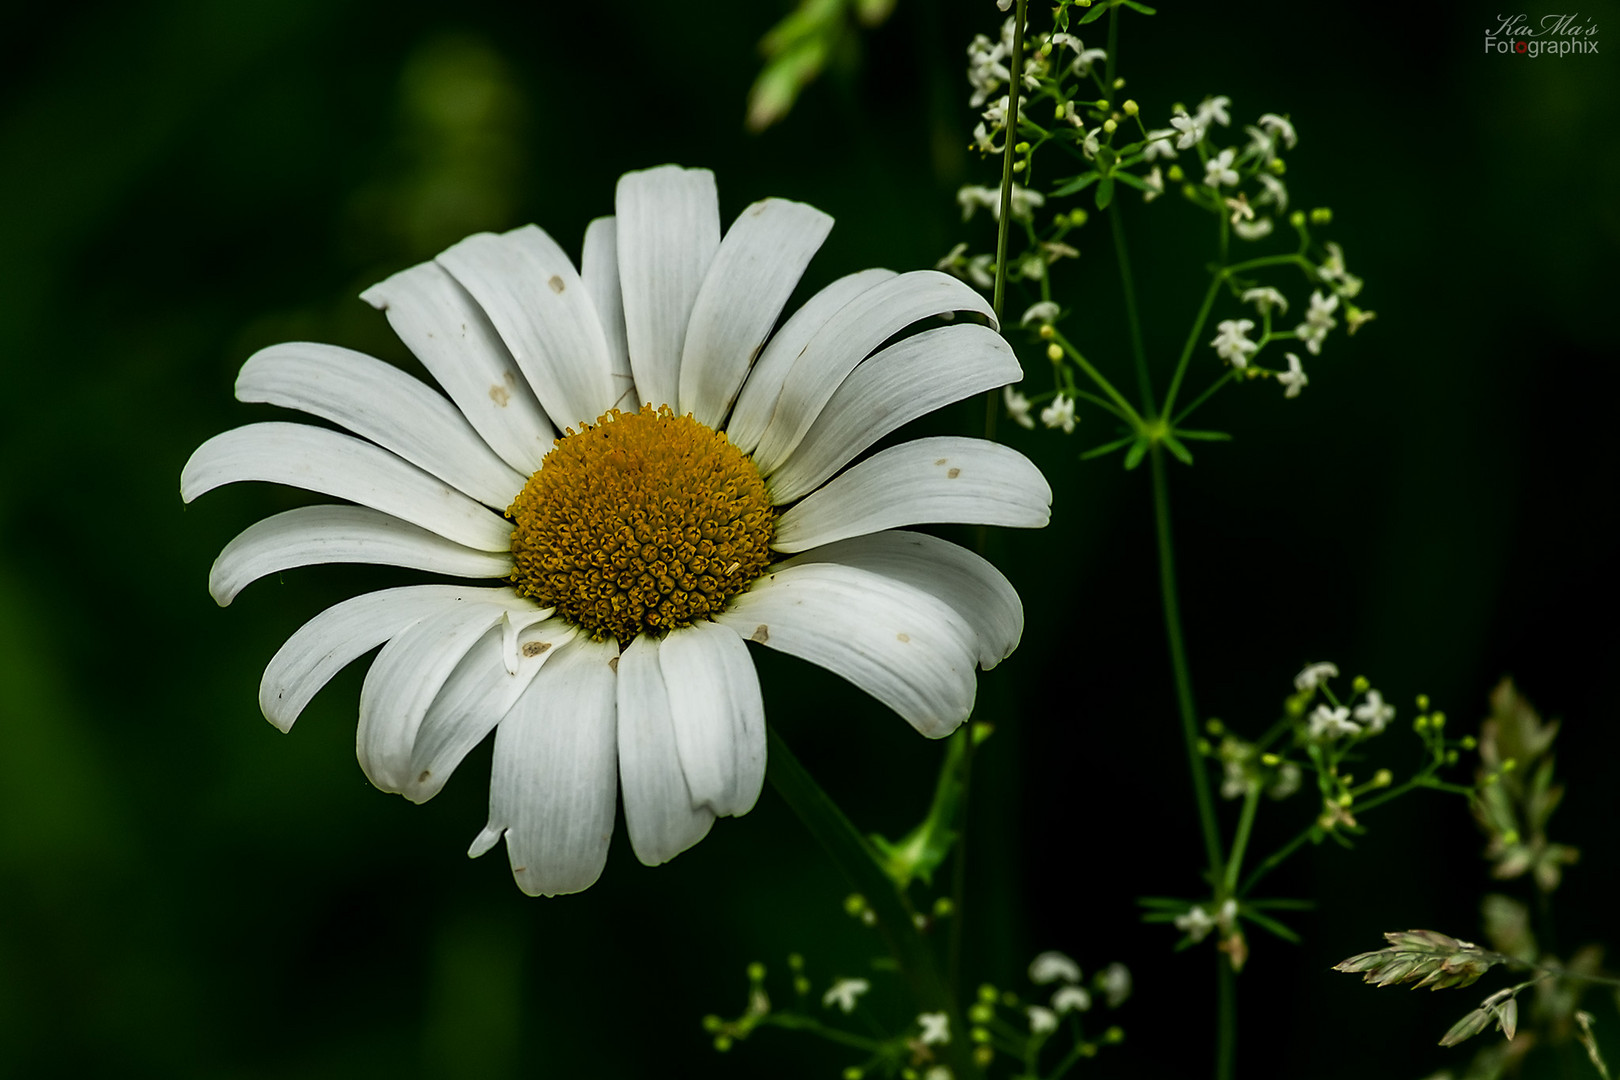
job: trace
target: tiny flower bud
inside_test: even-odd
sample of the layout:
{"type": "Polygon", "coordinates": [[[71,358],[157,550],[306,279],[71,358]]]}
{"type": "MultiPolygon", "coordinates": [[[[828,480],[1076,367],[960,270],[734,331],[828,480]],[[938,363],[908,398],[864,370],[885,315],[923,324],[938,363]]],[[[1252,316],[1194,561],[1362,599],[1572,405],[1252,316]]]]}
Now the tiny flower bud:
{"type": "Polygon", "coordinates": [[[723,1053],[729,1051],[733,1044],[732,1038],[728,1035],[721,1034],[714,1039],[714,1047],[716,1051],[723,1053]]]}
{"type": "Polygon", "coordinates": [[[1014,173],[1023,171],[1026,165],[1026,161],[1021,160],[1013,163],[1012,170],[1014,173]]]}
{"type": "Polygon", "coordinates": [[[747,970],[747,975],[750,980],[754,982],[759,982],[764,979],[766,972],[765,966],[761,963],[757,962],[753,962],[748,965],[747,970]]]}
{"type": "Polygon", "coordinates": [[[975,1024],[988,1024],[994,1016],[994,1009],[992,1005],[984,1002],[978,1002],[968,1010],[968,1018],[975,1024]]]}
{"type": "Polygon", "coordinates": [[[1125,1036],[1122,1028],[1116,1025],[1108,1028],[1103,1035],[1103,1042],[1111,1044],[1117,1044],[1122,1042],[1125,1036]]]}
{"type": "Polygon", "coordinates": [[[844,909],[847,914],[853,917],[857,917],[865,910],[867,905],[865,899],[861,894],[856,893],[848,895],[844,902],[844,909]]]}
{"type": "Polygon", "coordinates": [[[1026,141],[1021,141],[1014,145],[1015,152],[1022,154],[1028,153],[1030,149],[1030,144],[1026,141]]]}
{"type": "Polygon", "coordinates": [[[1429,707],[1430,702],[1427,694],[1419,694],[1416,698],[1416,705],[1419,710],[1426,711],[1429,707]]]}
{"type": "Polygon", "coordinates": [[[1460,741],[1461,748],[1466,751],[1471,751],[1477,748],[1477,740],[1472,735],[1462,737],[1460,741]]]}
{"type": "Polygon", "coordinates": [[[1224,726],[1218,718],[1211,718],[1206,722],[1205,729],[1209,735],[1218,737],[1224,733],[1224,726]]]}
{"type": "Polygon", "coordinates": [[[1125,80],[1122,76],[1116,78],[1113,83],[1113,88],[1116,90],[1123,88],[1126,84],[1125,80]]]}
{"type": "Polygon", "coordinates": [[[1111,118],[1104,121],[1102,128],[1105,133],[1112,134],[1117,128],[1117,123],[1111,118]]]}
{"type": "Polygon", "coordinates": [[[718,1032],[724,1024],[719,1016],[711,1014],[703,1017],[702,1021],[702,1025],[705,1031],[712,1033],[718,1032]]]}
{"type": "Polygon", "coordinates": [[[1377,787],[1388,787],[1393,781],[1393,773],[1388,769],[1380,769],[1374,775],[1372,779],[1372,784],[1377,787]]]}
{"type": "Polygon", "coordinates": [[[974,1062],[981,1067],[987,1067],[994,1061],[994,1049],[988,1045],[981,1045],[974,1049],[973,1056],[974,1062]]]}
{"type": "Polygon", "coordinates": [[[1049,323],[1043,323],[1039,331],[1039,336],[1044,340],[1051,340],[1055,334],[1055,328],[1049,323]]]}
{"type": "Polygon", "coordinates": [[[1084,209],[1076,207],[1068,215],[1070,224],[1075,227],[1083,226],[1088,221],[1089,217],[1088,213],[1084,209]]]}
{"type": "Polygon", "coordinates": [[[1297,229],[1303,228],[1306,222],[1306,217],[1303,211],[1296,210],[1290,214],[1289,221],[1292,226],[1297,229]]]}
{"type": "Polygon", "coordinates": [[[990,1042],[990,1033],[986,1028],[980,1027],[973,1027],[970,1032],[970,1037],[973,1042],[982,1044],[990,1042]]]}
{"type": "Polygon", "coordinates": [[[1049,57],[1053,50],[1052,42],[1048,41],[1043,43],[1039,51],[1042,57],[1049,57]]]}
{"type": "Polygon", "coordinates": [[[1267,753],[1262,755],[1261,760],[1262,764],[1268,767],[1275,767],[1280,764],[1282,760],[1279,755],[1272,753],[1267,753]]]}
{"type": "Polygon", "coordinates": [[[978,999],[983,1002],[988,1002],[993,1003],[996,999],[998,992],[992,984],[986,983],[980,985],[977,991],[978,999]]]}
{"type": "Polygon", "coordinates": [[[1055,342],[1048,345],[1046,352],[1049,360],[1055,363],[1062,360],[1064,353],[1062,347],[1055,342]]]}
{"type": "Polygon", "coordinates": [[[1096,108],[1106,111],[1111,107],[1109,101],[1105,99],[1101,99],[1095,102],[1096,108]]]}
{"type": "Polygon", "coordinates": [[[1370,682],[1363,676],[1358,675],[1353,679],[1352,688],[1355,693],[1360,694],[1366,693],[1370,686],[1370,682]]]}
{"type": "Polygon", "coordinates": [[[1436,710],[1432,715],[1431,723],[1436,731],[1440,730],[1444,727],[1446,720],[1446,716],[1444,712],[1436,710]]]}
{"type": "Polygon", "coordinates": [[[1333,215],[1331,209],[1326,207],[1313,208],[1310,212],[1310,220],[1312,224],[1319,224],[1323,225],[1331,223],[1333,215]]]}
{"type": "Polygon", "coordinates": [[[1447,765],[1455,765],[1459,759],[1459,755],[1457,749],[1451,749],[1446,752],[1444,759],[1447,765]]]}
{"type": "Polygon", "coordinates": [[[1427,715],[1421,714],[1414,719],[1413,727],[1414,731],[1421,733],[1426,732],[1429,728],[1430,723],[1427,715]]]}
{"type": "Polygon", "coordinates": [[[1520,836],[1517,830],[1513,829],[1508,829],[1501,834],[1501,838],[1504,844],[1509,845],[1517,845],[1520,841],[1520,836]]]}
{"type": "Polygon", "coordinates": [[[1267,167],[1269,171],[1276,175],[1282,175],[1286,173],[1286,165],[1284,159],[1280,158],[1274,158],[1269,162],[1267,167]]]}
{"type": "Polygon", "coordinates": [[[954,904],[950,898],[942,896],[937,899],[933,905],[933,912],[936,918],[945,918],[954,913],[954,904]]]}
{"type": "Polygon", "coordinates": [[[1167,171],[1166,176],[1169,181],[1175,183],[1181,182],[1186,175],[1179,165],[1171,165],[1167,171]]]}
{"type": "Polygon", "coordinates": [[[1139,107],[1137,103],[1132,99],[1127,99],[1123,104],[1122,108],[1126,115],[1135,117],[1134,116],[1138,115],[1139,107]]]}
{"type": "Polygon", "coordinates": [[[796,971],[802,970],[804,966],[804,959],[801,954],[793,953],[787,957],[790,968],[796,971]]]}
{"type": "Polygon", "coordinates": [[[1504,773],[1512,771],[1517,767],[1516,759],[1508,758],[1503,761],[1501,765],[1501,771],[1504,773]]]}

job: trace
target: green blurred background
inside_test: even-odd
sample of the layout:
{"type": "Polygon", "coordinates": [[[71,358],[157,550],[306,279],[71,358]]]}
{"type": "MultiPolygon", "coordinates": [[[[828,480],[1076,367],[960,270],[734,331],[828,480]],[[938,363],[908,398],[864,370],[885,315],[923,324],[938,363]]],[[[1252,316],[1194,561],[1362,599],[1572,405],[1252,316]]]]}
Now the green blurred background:
{"type": "MultiPolygon", "coordinates": [[[[988,249],[988,223],[960,224],[953,191],[999,173],[969,152],[965,43],[1000,22],[991,0],[901,0],[884,26],[855,35],[783,124],[753,136],[742,125],[760,37],[791,8],[787,0],[618,5],[170,0],[53,6],[4,14],[3,147],[0,440],[0,879],[0,1073],[22,1076],[833,1076],[848,1057],[771,1030],[721,1057],[708,1049],[699,1016],[742,1011],[745,963],[803,951],[815,981],[864,972],[879,944],[840,911],[845,888],[774,793],[664,869],[641,868],[619,835],[602,882],[582,896],[530,901],[513,888],[502,854],[469,863],[462,852],[485,820],[487,747],[424,809],[373,791],[352,758],[360,664],[333,682],[286,737],[259,717],[255,691],[265,661],[296,626],[338,599],[410,574],[319,567],[256,583],[226,611],[207,596],[206,569],[226,539],[299,495],[245,484],[181,507],[177,476],[190,451],[215,432],[272,414],[232,401],[234,372],[254,349],[291,338],[329,341],[412,362],[357,292],[470,232],[537,221],[572,251],[623,171],[669,161],[715,168],[725,220],[765,194],[808,200],[838,218],[805,289],[864,266],[927,267],[961,238],[988,249]]],[[[1571,789],[1552,834],[1584,850],[1558,898],[1558,947],[1605,939],[1616,950],[1616,665],[1614,268],[1620,245],[1614,58],[1482,56],[1480,38],[1499,10],[1468,4],[1376,9],[1271,3],[1173,6],[1126,24],[1120,51],[1129,91],[1160,124],[1174,101],[1229,93],[1238,118],[1288,111],[1302,135],[1287,176],[1296,205],[1326,205],[1376,320],[1352,340],[1333,334],[1297,402],[1264,383],[1222,395],[1201,423],[1240,433],[1174,476],[1186,618],[1200,710],[1254,733],[1271,721],[1300,663],[1324,657],[1370,677],[1404,712],[1383,753],[1400,769],[1416,692],[1471,726],[1503,673],[1565,725],[1559,762],[1571,789]]],[[[968,934],[969,977],[1014,986],[1038,949],[1132,966],[1138,993],[1119,1015],[1129,1046],[1094,1063],[1094,1076],[1203,1073],[1214,985],[1208,948],[1172,955],[1169,931],[1137,924],[1134,897],[1203,890],[1157,610],[1146,475],[1075,455],[1110,436],[1094,414],[1074,437],[1012,431],[1058,492],[1051,529],[992,542],[1030,612],[1021,651],[980,684],[999,723],[977,773],[968,934]]],[[[1356,852],[1310,851],[1276,878],[1278,889],[1319,899],[1300,947],[1260,939],[1241,982],[1243,1076],[1417,1076],[1470,1057],[1432,1044],[1481,995],[1380,994],[1326,968],[1409,925],[1475,936],[1487,868],[1461,800],[1418,796],[1376,815],[1356,852]]],[[[769,716],[861,826],[897,835],[921,816],[941,749],[825,671],[760,652],[769,716]]],[[[1130,225],[1151,354],[1173,358],[1200,292],[1205,225],[1173,197],[1146,209],[1129,198],[1130,225]]],[[[1127,371],[1106,231],[1094,221],[1060,287],[1075,338],[1111,372],[1127,371]]],[[[1260,819],[1259,851],[1290,835],[1310,809],[1301,800],[1260,819]]],[[[1599,1037],[1620,1058],[1620,1014],[1594,994],[1599,1037]]],[[[1577,1052],[1545,1057],[1539,1075],[1583,1075],[1577,1052]]],[[[978,404],[938,417],[936,430],[975,431],[978,404]]],[[[1612,3],[1581,9],[1607,35],[1620,31],[1612,3]]]]}

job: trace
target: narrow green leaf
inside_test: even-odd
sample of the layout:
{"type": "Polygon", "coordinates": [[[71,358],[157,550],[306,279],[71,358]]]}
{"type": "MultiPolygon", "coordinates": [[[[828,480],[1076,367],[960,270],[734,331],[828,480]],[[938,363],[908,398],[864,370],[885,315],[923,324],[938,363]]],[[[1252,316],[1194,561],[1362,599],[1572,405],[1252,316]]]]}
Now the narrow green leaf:
{"type": "Polygon", "coordinates": [[[1083,452],[1079,456],[1080,460],[1088,460],[1103,456],[1121,448],[1134,441],[1137,436],[1131,435],[1091,448],[1083,452]]]}
{"type": "Polygon", "coordinates": [[[1178,428],[1175,433],[1180,439],[1208,441],[1231,441],[1233,437],[1230,433],[1210,430],[1191,430],[1178,428]]]}
{"type": "Polygon", "coordinates": [[[1139,190],[1145,191],[1149,190],[1144,181],[1128,172],[1122,171],[1117,171],[1111,175],[1121,183],[1139,190]]]}
{"type": "Polygon", "coordinates": [[[1095,197],[1097,210],[1101,211],[1106,209],[1112,200],[1114,189],[1114,179],[1111,174],[1100,178],[1095,197]]]}
{"type": "Polygon", "coordinates": [[[1157,13],[1156,9],[1145,4],[1139,2],[1139,0],[1120,0],[1121,4],[1142,14],[1151,16],[1157,13]]]}
{"type": "Polygon", "coordinates": [[[1093,170],[1072,179],[1053,191],[1051,197],[1056,198],[1076,194],[1098,180],[1099,174],[1093,170]]]}
{"type": "Polygon", "coordinates": [[[1193,458],[1190,452],[1172,435],[1166,433],[1162,438],[1164,445],[1179,461],[1189,466],[1193,464],[1193,458]]]}
{"type": "Polygon", "coordinates": [[[1159,897],[1138,897],[1136,903],[1140,906],[1148,908],[1171,909],[1179,912],[1189,908],[1191,901],[1181,898],[1159,897]]]}
{"type": "Polygon", "coordinates": [[[1317,907],[1315,901],[1303,899],[1277,898],[1265,900],[1245,901],[1245,907],[1250,908],[1277,910],[1313,910],[1317,907]]]}
{"type": "Polygon", "coordinates": [[[1108,5],[1105,4],[1101,5],[1095,5],[1077,20],[1077,25],[1084,25],[1099,19],[1108,9],[1108,5]]]}
{"type": "Polygon", "coordinates": [[[1124,467],[1127,471],[1133,470],[1140,465],[1149,447],[1149,441],[1143,438],[1136,437],[1124,460],[1124,467]]]}
{"type": "Polygon", "coordinates": [[[1243,908],[1240,913],[1243,917],[1280,938],[1291,943],[1298,944],[1301,940],[1298,934],[1284,924],[1277,920],[1249,908],[1243,908]]]}

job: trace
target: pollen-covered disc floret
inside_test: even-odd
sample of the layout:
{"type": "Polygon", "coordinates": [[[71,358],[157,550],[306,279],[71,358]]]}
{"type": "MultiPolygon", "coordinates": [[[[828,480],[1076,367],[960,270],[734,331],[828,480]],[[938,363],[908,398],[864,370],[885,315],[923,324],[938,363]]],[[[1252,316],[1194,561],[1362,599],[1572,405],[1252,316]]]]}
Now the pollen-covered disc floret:
{"type": "Polygon", "coordinates": [[[506,513],[515,521],[512,543],[514,587],[519,594],[551,607],[598,639],[612,636],[624,642],[643,632],[660,633],[692,624],[720,611],[727,600],[758,578],[769,561],[773,514],[765,485],[752,461],[719,433],[688,416],[676,417],[669,407],[644,406],[638,414],[614,410],[558,440],[506,513]]]}

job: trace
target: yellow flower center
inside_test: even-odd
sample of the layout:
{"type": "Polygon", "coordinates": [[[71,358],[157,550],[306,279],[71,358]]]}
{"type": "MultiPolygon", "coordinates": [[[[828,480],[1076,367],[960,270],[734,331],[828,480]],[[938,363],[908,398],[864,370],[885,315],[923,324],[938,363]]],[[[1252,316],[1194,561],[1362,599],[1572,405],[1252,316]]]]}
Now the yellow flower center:
{"type": "Polygon", "coordinates": [[[521,595],[553,608],[599,640],[610,636],[625,642],[641,632],[662,633],[707,618],[761,575],[769,560],[774,516],[763,480],[751,460],[721,435],[689,416],[676,417],[668,406],[645,406],[636,414],[614,410],[558,440],[506,513],[515,523],[512,540],[514,589],[521,595]]]}

